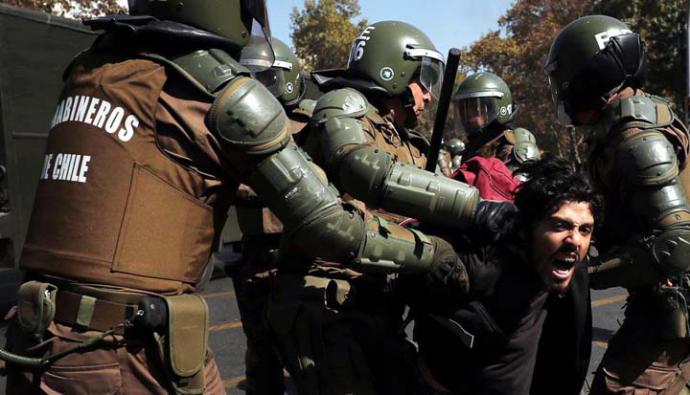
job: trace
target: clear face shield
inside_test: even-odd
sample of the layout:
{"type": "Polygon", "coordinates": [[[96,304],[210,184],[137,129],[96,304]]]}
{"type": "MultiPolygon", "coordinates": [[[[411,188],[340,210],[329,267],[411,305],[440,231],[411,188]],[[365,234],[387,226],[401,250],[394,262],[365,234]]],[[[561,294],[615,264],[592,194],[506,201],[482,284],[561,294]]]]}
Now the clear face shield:
{"type": "Polygon", "coordinates": [[[419,48],[408,48],[406,51],[406,56],[413,59],[420,59],[421,63],[419,71],[419,81],[425,90],[430,93],[433,98],[438,99],[440,95],[443,78],[445,64],[443,55],[437,51],[419,48]]]}
{"type": "Polygon", "coordinates": [[[274,96],[279,97],[286,93],[291,93],[292,82],[289,86],[290,81],[286,81],[284,70],[290,71],[292,68],[292,63],[279,60],[275,60],[273,64],[270,68],[253,72],[255,78],[265,86],[274,96]]]}
{"type": "MultiPolygon", "coordinates": [[[[476,134],[481,132],[485,127],[493,122],[498,116],[497,100],[497,95],[489,96],[477,96],[469,95],[454,101],[454,116],[456,123],[456,128],[464,130],[468,134],[476,134]]],[[[500,92],[495,92],[495,94],[500,94],[500,92]]]]}

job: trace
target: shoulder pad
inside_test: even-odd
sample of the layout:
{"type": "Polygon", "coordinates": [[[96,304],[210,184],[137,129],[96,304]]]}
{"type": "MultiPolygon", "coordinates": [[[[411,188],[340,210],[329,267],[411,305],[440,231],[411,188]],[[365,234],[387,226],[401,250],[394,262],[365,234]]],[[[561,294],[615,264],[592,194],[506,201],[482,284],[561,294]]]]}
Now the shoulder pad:
{"type": "Polygon", "coordinates": [[[520,164],[530,160],[536,160],[540,159],[541,155],[540,151],[536,142],[536,139],[533,133],[526,129],[522,128],[517,128],[513,131],[514,139],[513,156],[520,164]]]}
{"type": "Polygon", "coordinates": [[[609,130],[614,127],[618,129],[636,128],[645,129],[664,127],[670,125],[675,117],[673,112],[668,104],[661,101],[660,98],[655,99],[645,96],[632,96],[621,100],[610,108],[605,112],[604,119],[607,124],[609,130]]]}
{"type": "Polygon", "coordinates": [[[220,93],[209,109],[205,122],[209,130],[217,136],[224,143],[232,149],[253,154],[261,154],[274,151],[283,146],[291,139],[287,131],[287,117],[282,106],[274,96],[261,84],[256,80],[246,77],[239,77],[230,82],[220,93]]]}
{"type": "Polygon", "coordinates": [[[313,119],[318,123],[323,123],[334,117],[341,117],[358,118],[366,114],[369,108],[369,104],[365,96],[356,90],[349,88],[345,88],[328,92],[321,97],[317,102],[314,109],[313,119]]]}
{"type": "Polygon", "coordinates": [[[217,49],[212,49],[208,50],[199,50],[186,55],[175,58],[168,58],[158,54],[150,53],[141,53],[143,57],[159,62],[169,67],[191,83],[204,93],[213,96],[221,90],[228,82],[241,75],[249,76],[250,72],[247,68],[235,60],[228,54],[224,51],[217,49]]]}
{"type": "Polygon", "coordinates": [[[618,144],[616,157],[617,165],[623,176],[633,184],[647,186],[662,185],[667,183],[677,176],[679,171],[678,160],[672,145],[661,132],[652,130],[633,134],[625,138],[618,144]]]}

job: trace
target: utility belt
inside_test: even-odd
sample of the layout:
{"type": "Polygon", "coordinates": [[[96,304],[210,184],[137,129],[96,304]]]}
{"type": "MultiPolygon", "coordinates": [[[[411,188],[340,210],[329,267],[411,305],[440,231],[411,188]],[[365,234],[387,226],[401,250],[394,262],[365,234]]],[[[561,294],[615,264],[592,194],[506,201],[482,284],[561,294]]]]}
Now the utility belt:
{"type": "Polygon", "coordinates": [[[101,295],[97,297],[89,293],[81,293],[70,291],[57,290],[55,297],[55,310],[54,321],[69,326],[76,326],[88,330],[104,332],[118,326],[117,334],[124,335],[124,327],[118,327],[121,323],[136,317],[139,310],[139,305],[144,296],[140,295],[130,295],[111,292],[105,297],[101,295]]]}
{"type": "Polygon", "coordinates": [[[30,358],[0,350],[0,359],[26,368],[43,369],[64,356],[96,345],[113,336],[153,338],[162,364],[174,391],[179,394],[202,394],[205,388],[203,370],[206,359],[208,336],[208,307],[201,296],[193,294],[166,296],[139,293],[96,286],[82,286],[70,284],[61,284],[61,288],[51,282],[27,281],[19,287],[16,321],[22,332],[37,341],[43,340],[52,321],[85,331],[96,331],[101,333],[89,338],[70,349],[38,358],[30,358]]]}

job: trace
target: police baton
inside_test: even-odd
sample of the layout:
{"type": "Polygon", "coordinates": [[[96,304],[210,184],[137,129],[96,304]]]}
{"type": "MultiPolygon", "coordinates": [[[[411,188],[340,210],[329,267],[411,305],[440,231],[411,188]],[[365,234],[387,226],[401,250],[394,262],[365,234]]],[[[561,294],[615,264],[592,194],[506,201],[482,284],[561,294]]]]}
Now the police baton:
{"type": "Polygon", "coordinates": [[[437,110],[432,133],[430,147],[427,156],[426,171],[435,171],[442,141],[445,124],[453,88],[460,58],[460,50],[456,48],[451,48],[448,53],[447,64],[445,68],[440,96],[438,102],[437,110]]]}

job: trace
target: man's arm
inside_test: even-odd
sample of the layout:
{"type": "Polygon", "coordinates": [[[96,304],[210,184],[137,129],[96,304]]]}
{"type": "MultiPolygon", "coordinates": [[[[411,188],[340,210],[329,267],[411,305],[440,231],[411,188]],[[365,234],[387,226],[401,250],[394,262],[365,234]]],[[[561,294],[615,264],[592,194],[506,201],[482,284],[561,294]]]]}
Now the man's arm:
{"type": "Polygon", "coordinates": [[[242,180],[251,187],[285,225],[285,237],[306,255],[343,263],[351,263],[357,270],[410,273],[432,271],[447,253],[443,240],[385,222],[377,218],[365,221],[359,212],[342,204],[336,191],[331,187],[306,156],[294,143],[287,129],[287,118],[281,104],[257,81],[244,77],[238,77],[230,82],[218,96],[208,112],[206,125],[221,141],[228,158],[242,180]]]}
{"type": "Polygon", "coordinates": [[[396,162],[390,154],[372,144],[369,137],[365,131],[366,125],[363,118],[369,109],[369,104],[362,94],[352,89],[342,89],[326,93],[317,103],[312,120],[316,128],[315,132],[321,143],[323,165],[329,176],[341,190],[373,207],[379,207],[388,211],[416,218],[422,221],[452,227],[467,227],[472,223],[479,201],[478,191],[474,188],[452,179],[420,169],[413,165],[396,162]]]}
{"type": "Polygon", "coordinates": [[[606,268],[610,270],[592,270],[592,288],[603,288],[622,285],[627,286],[656,282],[664,278],[678,276],[690,269],[690,206],[687,194],[680,180],[678,159],[673,146],[658,129],[626,133],[616,148],[616,167],[621,175],[621,187],[620,196],[625,197],[632,213],[644,223],[647,231],[642,236],[643,240],[632,241],[618,250],[604,254],[604,264],[599,269],[606,268]]]}

